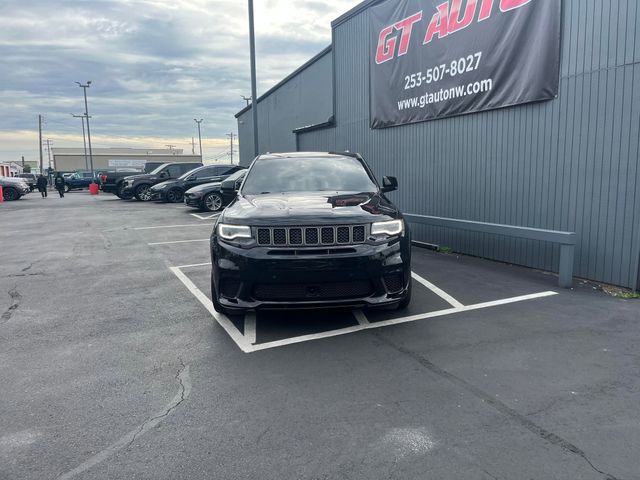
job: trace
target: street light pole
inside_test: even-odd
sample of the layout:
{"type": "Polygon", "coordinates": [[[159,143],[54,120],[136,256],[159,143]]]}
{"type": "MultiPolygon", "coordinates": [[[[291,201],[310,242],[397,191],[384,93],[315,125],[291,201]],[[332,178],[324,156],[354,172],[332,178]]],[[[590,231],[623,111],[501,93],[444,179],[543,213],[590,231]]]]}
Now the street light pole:
{"type": "Polygon", "coordinates": [[[43,168],[43,161],[42,140],[42,116],[40,113],[38,116],[39,139],[39,150],[40,168],[40,172],[42,175],[44,171],[43,168]]]}
{"type": "Polygon", "coordinates": [[[79,85],[83,89],[84,93],[85,113],[87,131],[87,135],[89,147],[90,169],[93,177],[94,173],[94,168],[92,151],[92,147],[90,133],[90,124],[89,119],[90,117],[88,111],[87,93],[86,89],[90,87],[92,81],[89,81],[84,85],[76,81],[75,83],[79,85]]]}
{"type": "Polygon", "coordinates": [[[87,145],[86,141],[84,115],[78,115],[70,114],[75,118],[81,118],[82,124],[83,139],[84,147],[85,169],[89,171],[89,167],[87,153],[87,145]]]}
{"type": "Polygon", "coordinates": [[[248,0],[250,44],[251,83],[252,107],[253,130],[254,152],[257,157],[259,153],[258,123],[257,104],[258,102],[256,80],[255,42],[254,21],[253,0],[248,0]]]}
{"type": "Polygon", "coordinates": [[[198,128],[199,144],[200,155],[201,157],[201,163],[203,160],[202,146],[201,133],[201,125],[200,125],[203,120],[203,119],[198,120],[194,118],[194,120],[197,124],[198,128]]]}

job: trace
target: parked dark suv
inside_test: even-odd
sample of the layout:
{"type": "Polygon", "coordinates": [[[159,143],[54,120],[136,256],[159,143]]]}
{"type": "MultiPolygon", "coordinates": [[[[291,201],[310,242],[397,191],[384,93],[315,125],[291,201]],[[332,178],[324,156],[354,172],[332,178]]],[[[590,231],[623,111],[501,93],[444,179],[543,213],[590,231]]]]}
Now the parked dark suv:
{"type": "Polygon", "coordinates": [[[102,172],[101,176],[101,184],[100,189],[105,192],[112,193],[125,200],[130,200],[133,196],[133,194],[129,192],[126,196],[122,192],[122,187],[125,178],[133,175],[153,172],[158,167],[164,164],[164,162],[146,162],[142,172],[131,172],[128,168],[126,172],[122,170],[102,172]]]}
{"type": "MultiPolygon", "coordinates": [[[[360,156],[347,153],[296,153],[262,155],[256,158],[250,167],[236,197],[217,219],[210,241],[212,264],[211,285],[214,308],[219,312],[231,314],[253,309],[327,307],[355,307],[408,306],[411,294],[410,235],[401,213],[386,197],[385,193],[397,189],[395,177],[384,177],[382,188],[378,184],[370,169],[360,156]]],[[[233,190],[235,181],[229,180],[222,183],[223,190],[233,190]]]]}
{"type": "Polygon", "coordinates": [[[164,181],[155,185],[151,188],[152,198],[164,201],[171,203],[182,202],[185,191],[193,187],[203,184],[222,181],[237,170],[245,168],[237,165],[207,165],[188,172],[176,179],[164,181]]]}
{"type": "Polygon", "coordinates": [[[151,187],[156,184],[171,179],[176,179],[186,173],[194,169],[202,166],[202,163],[196,162],[187,162],[183,163],[166,163],[159,166],[149,174],[140,174],[125,177],[120,190],[124,197],[133,194],[137,200],[144,201],[148,201],[152,199],[151,187]]]}

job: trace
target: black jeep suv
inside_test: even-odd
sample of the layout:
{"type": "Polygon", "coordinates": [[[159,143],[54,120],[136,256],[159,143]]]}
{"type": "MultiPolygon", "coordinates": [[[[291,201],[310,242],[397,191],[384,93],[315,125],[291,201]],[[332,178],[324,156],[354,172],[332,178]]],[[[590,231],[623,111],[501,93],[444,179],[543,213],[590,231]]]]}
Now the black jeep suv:
{"type": "MultiPolygon", "coordinates": [[[[350,307],[407,306],[411,296],[410,235],[401,213],[386,197],[385,193],[397,189],[395,177],[384,177],[381,188],[361,156],[348,153],[295,153],[260,155],[253,161],[235,198],[218,218],[213,230],[210,243],[212,262],[211,286],[214,308],[219,312],[231,314],[253,309],[271,309],[325,307],[350,307]]],[[[235,181],[222,182],[222,190],[235,190],[235,181]]]]}
{"type": "Polygon", "coordinates": [[[171,179],[175,179],[190,171],[202,166],[202,163],[196,162],[186,162],[182,163],[166,163],[159,166],[150,173],[134,175],[125,177],[119,192],[123,196],[120,198],[131,198],[131,193],[137,200],[144,201],[148,201],[152,199],[152,194],[151,187],[156,184],[171,179]]]}

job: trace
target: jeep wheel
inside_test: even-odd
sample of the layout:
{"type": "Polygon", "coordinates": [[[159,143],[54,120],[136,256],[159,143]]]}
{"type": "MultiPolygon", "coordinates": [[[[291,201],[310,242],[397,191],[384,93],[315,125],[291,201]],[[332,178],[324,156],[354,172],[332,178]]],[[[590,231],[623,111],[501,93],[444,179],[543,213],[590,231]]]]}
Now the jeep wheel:
{"type": "Polygon", "coordinates": [[[136,187],[134,196],[137,200],[145,202],[150,201],[152,197],[151,185],[147,184],[143,184],[136,187]]]}
{"type": "Polygon", "coordinates": [[[216,212],[222,209],[223,205],[223,201],[221,196],[217,193],[213,192],[206,195],[203,200],[203,209],[207,211],[216,212]]]}
{"type": "Polygon", "coordinates": [[[183,191],[177,188],[171,188],[165,195],[166,201],[169,203],[178,203],[182,201],[183,199],[183,191]]]}

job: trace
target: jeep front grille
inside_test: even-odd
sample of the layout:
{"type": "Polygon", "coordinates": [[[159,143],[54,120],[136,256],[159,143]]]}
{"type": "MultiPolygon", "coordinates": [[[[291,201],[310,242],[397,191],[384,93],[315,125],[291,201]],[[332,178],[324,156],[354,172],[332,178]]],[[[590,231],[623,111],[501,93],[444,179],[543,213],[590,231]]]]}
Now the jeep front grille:
{"type": "Polygon", "coordinates": [[[283,227],[256,227],[256,237],[258,245],[263,246],[289,247],[292,246],[317,246],[340,245],[348,245],[364,243],[366,236],[366,225],[340,225],[338,226],[309,226],[303,227],[299,226],[283,227]]]}

